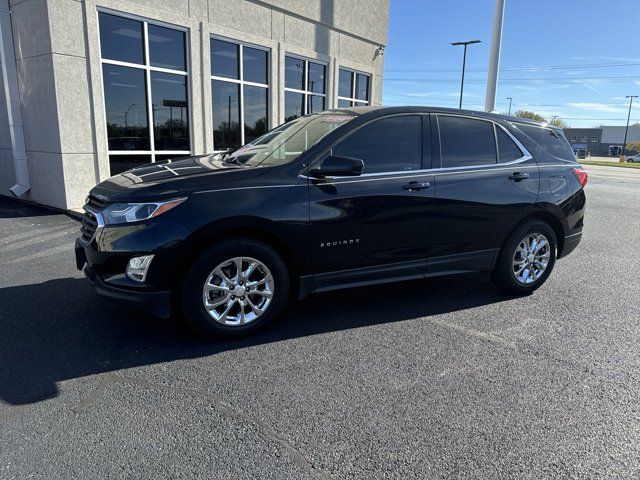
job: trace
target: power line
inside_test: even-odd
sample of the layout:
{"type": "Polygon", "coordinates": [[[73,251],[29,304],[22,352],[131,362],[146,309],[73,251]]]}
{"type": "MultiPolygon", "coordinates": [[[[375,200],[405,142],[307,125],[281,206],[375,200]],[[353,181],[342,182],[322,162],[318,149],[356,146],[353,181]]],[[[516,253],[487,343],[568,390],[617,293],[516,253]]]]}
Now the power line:
{"type": "MultiPolygon", "coordinates": [[[[562,81],[581,82],[592,80],[610,80],[607,82],[602,81],[597,83],[620,83],[620,81],[625,81],[629,79],[640,79],[640,75],[633,75],[629,76],[611,76],[589,77],[557,77],[535,78],[507,78],[501,79],[501,83],[509,82],[528,83],[538,83],[562,81]],[[611,82],[611,80],[616,80],[615,82],[611,82]]],[[[385,81],[410,82],[418,82],[423,83],[427,82],[434,83],[458,83],[457,79],[418,78],[385,78],[385,81]]],[[[469,79],[465,82],[474,83],[485,83],[487,79],[469,79]]]]}
{"type": "MultiPolygon", "coordinates": [[[[576,70],[587,68],[591,69],[598,68],[626,67],[631,66],[640,66],[640,63],[609,63],[607,64],[595,64],[573,65],[550,65],[536,66],[506,67],[500,68],[500,72],[511,71],[528,71],[551,70],[567,70],[578,69],[576,70]]],[[[458,72],[455,68],[438,69],[420,68],[411,69],[403,68],[386,68],[385,72],[458,72]]],[[[487,68],[475,67],[469,67],[466,71],[487,72],[487,68]]]]}
{"type": "MultiPolygon", "coordinates": [[[[430,96],[426,97],[403,93],[389,92],[384,92],[383,95],[389,95],[398,96],[415,99],[416,101],[421,100],[429,101],[430,100],[436,100],[450,102],[457,102],[457,100],[450,98],[434,97],[430,96]]],[[[524,106],[531,107],[554,107],[577,108],[590,108],[587,106],[573,106],[565,104],[533,104],[517,102],[513,106],[520,107],[524,106]]],[[[606,106],[617,107],[627,107],[628,104],[611,104],[607,103],[606,106]]],[[[483,102],[475,101],[467,101],[468,104],[484,104],[483,102]]],[[[500,102],[498,103],[506,105],[506,102],[500,102]]]]}

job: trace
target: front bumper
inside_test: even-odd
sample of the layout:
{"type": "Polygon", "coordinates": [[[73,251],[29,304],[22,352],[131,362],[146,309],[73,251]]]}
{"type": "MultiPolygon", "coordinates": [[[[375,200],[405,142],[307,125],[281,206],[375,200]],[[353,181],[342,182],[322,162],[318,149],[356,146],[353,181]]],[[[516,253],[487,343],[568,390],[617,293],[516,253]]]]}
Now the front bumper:
{"type": "Polygon", "coordinates": [[[85,250],[85,246],[78,240],[76,240],[75,248],[76,264],[79,270],[82,270],[99,295],[105,298],[128,304],[137,309],[158,317],[167,318],[171,316],[171,292],[168,290],[150,290],[135,286],[128,287],[127,284],[134,284],[122,275],[113,276],[105,280],[97,273],[91,267],[87,261],[87,254],[85,250]]]}

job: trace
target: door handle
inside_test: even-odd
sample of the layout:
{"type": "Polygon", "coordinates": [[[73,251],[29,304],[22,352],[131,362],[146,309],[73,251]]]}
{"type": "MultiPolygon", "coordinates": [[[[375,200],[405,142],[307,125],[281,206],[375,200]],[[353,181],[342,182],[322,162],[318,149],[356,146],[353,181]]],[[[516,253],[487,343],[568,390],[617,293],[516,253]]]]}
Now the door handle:
{"type": "Polygon", "coordinates": [[[518,182],[525,179],[529,178],[529,174],[527,173],[515,172],[507,177],[511,180],[518,182]]]}
{"type": "Polygon", "coordinates": [[[410,191],[417,191],[428,188],[432,185],[428,182],[419,182],[413,181],[403,186],[403,189],[410,191]]]}

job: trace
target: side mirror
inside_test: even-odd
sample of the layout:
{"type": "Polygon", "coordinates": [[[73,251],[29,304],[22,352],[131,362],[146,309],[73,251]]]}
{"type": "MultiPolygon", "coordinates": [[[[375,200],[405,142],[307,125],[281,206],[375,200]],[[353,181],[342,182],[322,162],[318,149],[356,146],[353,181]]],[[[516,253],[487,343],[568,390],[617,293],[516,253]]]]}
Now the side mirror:
{"type": "Polygon", "coordinates": [[[361,174],[365,163],[360,159],[348,157],[334,156],[329,156],[323,160],[320,164],[310,170],[310,174],[315,177],[320,178],[338,176],[357,176],[361,174]]]}

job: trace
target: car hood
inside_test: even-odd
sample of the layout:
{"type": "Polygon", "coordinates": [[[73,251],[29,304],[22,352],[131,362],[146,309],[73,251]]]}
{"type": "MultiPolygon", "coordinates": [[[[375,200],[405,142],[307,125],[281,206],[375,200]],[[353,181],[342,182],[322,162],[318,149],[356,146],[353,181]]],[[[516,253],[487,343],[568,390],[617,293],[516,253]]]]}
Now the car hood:
{"type": "Polygon", "coordinates": [[[187,195],[193,192],[204,190],[218,184],[233,184],[265,174],[271,168],[267,167],[248,166],[225,162],[212,155],[190,157],[178,160],[155,163],[123,172],[99,184],[91,190],[90,194],[101,200],[111,202],[160,200],[177,196],[187,195]]]}

